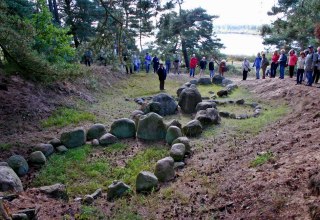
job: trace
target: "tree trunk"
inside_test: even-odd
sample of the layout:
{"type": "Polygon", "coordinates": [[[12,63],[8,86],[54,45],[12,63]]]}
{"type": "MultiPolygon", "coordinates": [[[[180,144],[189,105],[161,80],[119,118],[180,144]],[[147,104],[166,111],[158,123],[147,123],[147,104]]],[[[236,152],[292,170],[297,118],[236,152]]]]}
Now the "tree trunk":
{"type": "Polygon", "coordinates": [[[182,37],[181,41],[182,51],[185,62],[185,64],[188,71],[189,69],[189,62],[188,55],[186,47],[186,43],[184,39],[182,37]]]}
{"type": "Polygon", "coordinates": [[[61,24],[60,22],[58,10],[57,4],[56,0],[52,0],[53,6],[53,12],[54,22],[59,25],[61,24]]]}
{"type": "Polygon", "coordinates": [[[54,8],[53,10],[53,5],[52,0],[48,0],[48,4],[49,10],[53,15],[54,8]]]}

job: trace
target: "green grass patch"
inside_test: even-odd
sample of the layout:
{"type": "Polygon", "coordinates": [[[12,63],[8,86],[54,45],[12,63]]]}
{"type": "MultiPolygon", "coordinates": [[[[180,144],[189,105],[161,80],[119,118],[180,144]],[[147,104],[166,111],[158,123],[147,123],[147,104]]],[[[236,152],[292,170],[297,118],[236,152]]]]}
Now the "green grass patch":
{"type": "Polygon", "coordinates": [[[7,143],[0,143],[0,152],[9,150],[10,148],[11,150],[12,145],[7,143]]]}
{"type": "Polygon", "coordinates": [[[50,127],[54,126],[61,127],[72,124],[77,124],[83,121],[93,121],[97,118],[92,113],[79,111],[74,109],[65,108],[61,108],[57,110],[49,117],[49,118],[43,121],[42,122],[42,126],[45,127],[50,127]]]}
{"type": "Polygon", "coordinates": [[[252,114],[254,113],[254,109],[251,107],[247,105],[230,104],[225,104],[227,105],[219,105],[218,108],[219,111],[222,111],[237,114],[235,115],[244,114],[252,114]]]}
{"type": "Polygon", "coordinates": [[[80,213],[75,215],[75,219],[82,220],[101,220],[106,219],[106,218],[102,211],[100,210],[96,207],[83,205],[80,209],[80,213]]]}
{"type": "Polygon", "coordinates": [[[114,144],[113,144],[109,146],[104,149],[106,152],[117,152],[125,150],[128,146],[126,144],[119,142],[114,144]]]}
{"type": "Polygon", "coordinates": [[[250,167],[255,167],[260,166],[266,163],[272,159],[274,158],[273,154],[272,152],[268,152],[261,155],[258,155],[255,159],[250,162],[250,167]]]}

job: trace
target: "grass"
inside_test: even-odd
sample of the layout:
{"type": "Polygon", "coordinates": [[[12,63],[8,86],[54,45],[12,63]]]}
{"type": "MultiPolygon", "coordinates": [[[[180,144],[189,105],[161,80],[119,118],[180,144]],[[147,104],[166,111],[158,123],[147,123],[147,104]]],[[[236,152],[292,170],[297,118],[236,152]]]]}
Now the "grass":
{"type": "Polygon", "coordinates": [[[59,127],[63,127],[72,124],[77,124],[83,121],[93,121],[97,118],[91,113],[77,110],[68,108],[61,108],[57,110],[49,117],[49,118],[43,121],[42,122],[42,126],[47,128],[48,127],[52,127],[54,126],[59,127]]]}
{"type": "Polygon", "coordinates": [[[5,143],[0,143],[0,152],[9,150],[12,146],[11,144],[5,143]]]}
{"type": "Polygon", "coordinates": [[[83,205],[82,207],[81,205],[80,213],[75,215],[75,219],[82,220],[101,220],[105,219],[105,215],[97,208],[96,207],[83,205]]]}
{"type": "Polygon", "coordinates": [[[255,159],[250,162],[250,167],[255,167],[260,166],[266,163],[272,159],[274,158],[274,156],[272,152],[268,152],[257,156],[255,159]]]}

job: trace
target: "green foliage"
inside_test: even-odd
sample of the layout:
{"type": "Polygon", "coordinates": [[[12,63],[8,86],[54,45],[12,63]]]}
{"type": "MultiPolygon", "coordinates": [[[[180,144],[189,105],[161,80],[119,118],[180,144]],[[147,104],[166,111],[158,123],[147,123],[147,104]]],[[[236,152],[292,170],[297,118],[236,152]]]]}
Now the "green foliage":
{"type": "Polygon", "coordinates": [[[250,167],[255,167],[260,166],[266,163],[272,159],[274,158],[274,156],[272,152],[268,152],[264,153],[260,155],[258,155],[255,159],[250,162],[250,167]]]}
{"type": "Polygon", "coordinates": [[[6,151],[10,149],[12,146],[11,144],[5,143],[0,143],[0,152],[6,151]]]}
{"type": "Polygon", "coordinates": [[[61,108],[56,111],[47,119],[43,121],[42,122],[42,126],[47,127],[57,126],[58,127],[63,127],[67,125],[74,124],[78,124],[79,122],[86,121],[93,121],[97,118],[91,113],[87,112],[83,112],[73,109],[65,108],[61,108]]]}
{"type": "Polygon", "coordinates": [[[102,211],[100,211],[97,207],[82,205],[79,214],[76,214],[76,219],[81,220],[101,220],[105,219],[105,217],[102,211]]]}

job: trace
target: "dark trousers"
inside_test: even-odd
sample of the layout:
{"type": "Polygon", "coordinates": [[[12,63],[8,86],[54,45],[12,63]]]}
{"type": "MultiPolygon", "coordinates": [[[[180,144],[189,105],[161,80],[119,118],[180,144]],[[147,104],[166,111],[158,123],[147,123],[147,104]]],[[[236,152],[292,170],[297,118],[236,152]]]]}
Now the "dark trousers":
{"type": "Polygon", "coordinates": [[[302,84],[303,79],[304,69],[298,69],[297,72],[297,84],[302,84]]]}
{"type": "Polygon", "coordinates": [[[246,80],[247,79],[248,71],[243,70],[243,80],[246,80]]]}
{"type": "Polygon", "coordinates": [[[313,82],[318,83],[319,79],[320,72],[316,66],[314,67],[313,76],[313,82]]]}
{"type": "Polygon", "coordinates": [[[85,64],[86,66],[90,66],[91,65],[90,60],[90,59],[85,59],[85,64]]]}
{"type": "Polygon", "coordinates": [[[271,78],[275,78],[276,74],[276,71],[278,67],[278,64],[277,64],[273,62],[271,64],[271,71],[270,75],[271,73],[271,78]]]}
{"type": "Polygon", "coordinates": [[[167,63],[166,66],[166,70],[168,75],[170,73],[171,63],[167,63]]]}
{"type": "Polygon", "coordinates": [[[164,90],[164,86],[165,80],[159,80],[160,82],[160,90],[164,90]]]}
{"type": "Polygon", "coordinates": [[[156,73],[159,68],[159,66],[158,65],[154,65],[153,67],[154,69],[154,73],[156,73]]]}
{"type": "Polygon", "coordinates": [[[289,72],[290,78],[292,78],[294,74],[294,66],[289,66],[289,72]]]}

